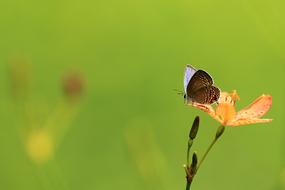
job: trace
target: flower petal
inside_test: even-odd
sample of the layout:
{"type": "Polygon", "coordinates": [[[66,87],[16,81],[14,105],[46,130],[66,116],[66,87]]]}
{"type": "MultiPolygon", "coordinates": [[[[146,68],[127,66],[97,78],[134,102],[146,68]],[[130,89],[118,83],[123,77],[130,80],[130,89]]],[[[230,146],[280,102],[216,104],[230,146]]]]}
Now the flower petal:
{"type": "Polygon", "coordinates": [[[261,96],[255,100],[255,101],[245,108],[241,110],[237,113],[236,120],[247,119],[258,118],[264,115],[270,108],[272,104],[272,97],[269,95],[263,95],[261,96]]]}
{"type": "Polygon", "coordinates": [[[227,123],[227,126],[239,126],[251,124],[260,123],[267,123],[272,121],[272,119],[265,119],[255,118],[251,118],[249,119],[241,119],[232,121],[227,123]]]}
{"type": "Polygon", "coordinates": [[[192,106],[201,110],[209,114],[209,115],[220,123],[224,122],[218,117],[220,116],[217,116],[215,111],[211,105],[196,103],[194,102],[192,105],[192,106]]]}

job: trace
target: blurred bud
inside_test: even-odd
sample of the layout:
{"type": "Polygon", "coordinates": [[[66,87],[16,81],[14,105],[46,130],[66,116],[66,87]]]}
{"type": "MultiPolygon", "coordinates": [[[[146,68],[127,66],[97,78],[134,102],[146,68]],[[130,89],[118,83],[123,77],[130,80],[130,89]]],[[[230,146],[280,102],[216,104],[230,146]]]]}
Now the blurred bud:
{"type": "Polygon", "coordinates": [[[199,126],[199,120],[200,122],[199,116],[196,116],[192,125],[192,127],[189,134],[189,138],[193,140],[196,136],[198,132],[199,126]]]}
{"type": "Polygon", "coordinates": [[[215,138],[217,139],[224,133],[225,127],[226,126],[219,126],[219,128],[217,130],[215,138]]]}
{"type": "Polygon", "coordinates": [[[192,156],[192,161],[191,166],[193,174],[194,173],[196,173],[196,170],[198,161],[198,157],[196,152],[194,152],[192,156]]]}
{"type": "Polygon", "coordinates": [[[47,162],[48,161],[53,157],[54,151],[54,142],[53,138],[49,132],[45,130],[41,129],[33,131],[31,131],[28,135],[26,142],[26,149],[27,153],[31,160],[38,164],[42,164],[47,162]]]}
{"type": "Polygon", "coordinates": [[[22,57],[13,57],[9,62],[8,66],[8,70],[10,79],[11,88],[11,92],[13,96],[18,97],[24,96],[28,91],[30,83],[30,66],[26,58],[22,57]]]}
{"type": "Polygon", "coordinates": [[[85,83],[84,80],[83,76],[80,73],[76,72],[68,72],[70,73],[66,73],[63,77],[63,90],[65,95],[68,99],[72,99],[73,100],[78,98],[82,95],[84,88],[85,83]]]}

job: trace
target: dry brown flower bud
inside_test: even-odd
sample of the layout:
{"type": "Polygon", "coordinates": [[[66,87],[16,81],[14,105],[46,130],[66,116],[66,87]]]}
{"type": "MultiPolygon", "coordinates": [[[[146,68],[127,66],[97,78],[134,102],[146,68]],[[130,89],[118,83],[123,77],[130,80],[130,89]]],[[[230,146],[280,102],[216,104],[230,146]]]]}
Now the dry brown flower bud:
{"type": "Polygon", "coordinates": [[[85,83],[83,76],[78,72],[67,72],[63,77],[62,83],[63,85],[63,91],[67,98],[71,99],[75,99],[79,98],[82,94],[84,89],[85,83]]]}

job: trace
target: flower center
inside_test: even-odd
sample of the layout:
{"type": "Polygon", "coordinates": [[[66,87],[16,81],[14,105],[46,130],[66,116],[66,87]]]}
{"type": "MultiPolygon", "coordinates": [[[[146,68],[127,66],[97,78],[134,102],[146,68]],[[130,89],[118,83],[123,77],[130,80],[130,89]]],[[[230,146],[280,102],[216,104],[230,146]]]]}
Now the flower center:
{"type": "Polygon", "coordinates": [[[218,105],[216,109],[216,115],[222,120],[224,125],[225,125],[230,121],[234,119],[236,115],[236,111],[234,107],[235,103],[235,97],[232,97],[232,94],[224,93],[221,97],[218,105]]]}

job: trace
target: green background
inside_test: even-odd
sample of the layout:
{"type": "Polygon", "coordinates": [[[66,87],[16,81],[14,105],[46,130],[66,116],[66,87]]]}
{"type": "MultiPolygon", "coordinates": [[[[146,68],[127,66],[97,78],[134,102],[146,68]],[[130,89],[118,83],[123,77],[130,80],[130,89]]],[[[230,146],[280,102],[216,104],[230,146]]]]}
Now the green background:
{"type": "Polygon", "coordinates": [[[274,190],[285,189],[284,125],[285,31],[285,1],[281,0],[266,1],[262,0],[242,1],[228,0],[145,0],[97,1],[53,0],[49,1],[21,0],[0,1],[0,180],[0,189],[12,190],[53,189],[69,190],[86,189],[137,189],[185,189],[185,174],[182,166],[185,162],[188,131],[195,116],[200,114],[201,122],[199,134],[194,146],[200,157],[214,136],[218,123],[204,113],[184,105],[182,96],[177,96],[173,89],[182,89],[185,64],[189,64],[208,71],[213,77],[217,86],[226,91],[237,90],[241,98],[237,105],[238,109],[245,106],[263,93],[271,94],[273,98],[272,108],[265,117],[275,119],[270,124],[259,124],[234,128],[227,128],[222,138],[213,149],[193,182],[192,189],[224,189],[239,190],[243,189],[274,190]],[[26,57],[31,66],[31,86],[28,100],[31,113],[35,113],[35,117],[48,118],[58,103],[63,99],[60,82],[63,73],[71,69],[81,72],[86,82],[84,93],[77,107],[78,113],[71,123],[55,152],[54,158],[43,164],[37,164],[27,156],[20,132],[25,127],[21,119],[21,111],[17,111],[21,102],[15,100],[10,93],[8,63],[14,57],[26,57]]]}

